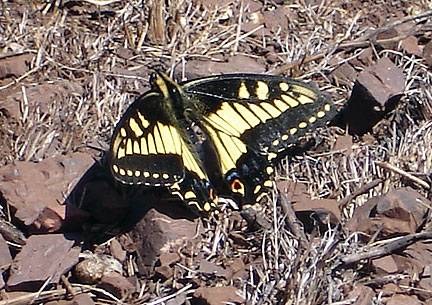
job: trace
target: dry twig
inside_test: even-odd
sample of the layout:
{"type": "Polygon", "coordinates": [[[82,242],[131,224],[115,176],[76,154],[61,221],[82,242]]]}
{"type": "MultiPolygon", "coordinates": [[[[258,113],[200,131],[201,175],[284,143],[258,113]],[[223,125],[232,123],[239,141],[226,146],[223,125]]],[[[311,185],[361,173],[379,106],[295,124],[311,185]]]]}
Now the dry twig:
{"type": "Polygon", "coordinates": [[[378,243],[386,243],[381,245],[373,246],[368,246],[363,249],[361,249],[356,253],[343,256],[341,258],[343,265],[349,265],[360,261],[366,259],[372,259],[381,257],[392,253],[398,250],[406,247],[420,240],[425,240],[432,239],[432,232],[422,232],[420,233],[416,233],[405,236],[392,239],[391,240],[381,241],[378,243]]]}

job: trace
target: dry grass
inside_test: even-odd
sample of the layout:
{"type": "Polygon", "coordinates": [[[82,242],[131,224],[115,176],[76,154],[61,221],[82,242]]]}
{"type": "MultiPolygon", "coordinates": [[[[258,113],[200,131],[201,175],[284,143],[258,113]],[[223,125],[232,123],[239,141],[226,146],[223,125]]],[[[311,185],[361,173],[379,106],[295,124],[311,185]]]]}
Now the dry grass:
{"type": "MultiPolygon", "coordinates": [[[[285,31],[279,30],[272,37],[259,35],[263,27],[259,25],[244,33],[240,30],[253,18],[245,1],[222,5],[218,11],[209,5],[180,1],[169,1],[163,12],[162,22],[166,22],[167,34],[165,45],[151,42],[158,39],[148,21],[150,6],[140,1],[117,1],[107,5],[96,6],[89,1],[71,2],[67,9],[56,6],[56,2],[2,2],[0,13],[0,44],[3,53],[29,53],[34,55],[29,72],[16,80],[1,84],[0,92],[21,92],[22,113],[17,130],[13,125],[0,127],[0,134],[11,147],[1,164],[17,160],[37,161],[90,146],[105,150],[115,124],[134,97],[146,89],[149,69],[160,66],[183,79],[188,74],[186,63],[194,58],[221,61],[232,55],[240,54],[259,59],[266,49],[276,53],[276,62],[267,65],[269,72],[295,61],[306,62],[286,71],[306,79],[316,79],[342,105],[351,88],[334,86],[326,76],[345,59],[336,57],[339,44],[361,39],[376,26],[366,10],[350,10],[337,1],[322,1],[316,5],[306,4],[310,1],[291,1],[286,7],[290,13],[285,31]],[[77,88],[53,100],[45,113],[39,107],[30,107],[26,92],[43,84],[65,85],[77,88]],[[317,60],[304,60],[323,53],[317,60]]],[[[312,240],[306,249],[300,248],[288,229],[286,218],[273,199],[261,212],[271,224],[270,229],[257,232],[247,232],[226,215],[217,222],[206,223],[208,236],[203,241],[203,250],[212,262],[221,257],[233,258],[247,255],[251,262],[248,280],[229,282],[214,277],[213,284],[233,284],[240,288],[248,304],[348,304],[341,289],[359,278],[357,270],[335,270],[339,255],[352,252],[360,246],[357,236],[346,236],[337,228],[329,228],[321,238],[312,240]],[[230,235],[235,231],[251,241],[249,247],[234,249],[230,235]]],[[[311,196],[318,198],[331,196],[340,199],[350,194],[361,185],[378,177],[386,182],[357,198],[345,211],[344,220],[351,216],[354,207],[373,195],[383,194],[391,188],[407,184],[399,176],[376,165],[375,161],[385,161],[430,183],[432,167],[432,131],[430,120],[432,116],[432,74],[420,59],[396,51],[384,50],[376,53],[376,57],[391,56],[407,77],[405,96],[402,105],[384,123],[387,128],[377,127],[377,142],[371,145],[358,141],[352,154],[329,152],[291,158],[280,176],[307,183],[311,196]]],[[[161,304],[180,293],[192,291],[189,284],[178,290],[175,285],[157,283],[155,289],[144,278],[134,304],[161,304]]],[[[114,304],[122,301],[101,291],[93,292],[100,297],[99,304],[114,304]]],[[[183,266],[176,266],[176,280],[195,276],[192,271],[183,266]]],[[[429,3],[425,1],[403,8],[408,11],[424,11],[429,3]]],[[[131,256],[129,275],[135,273],[131,256]]],[[[353,51],[353,57],[359,56],[363,49],[353,51]]],[[[273,6],[267,3],[266,10],[271,11],[273,6]]]]}

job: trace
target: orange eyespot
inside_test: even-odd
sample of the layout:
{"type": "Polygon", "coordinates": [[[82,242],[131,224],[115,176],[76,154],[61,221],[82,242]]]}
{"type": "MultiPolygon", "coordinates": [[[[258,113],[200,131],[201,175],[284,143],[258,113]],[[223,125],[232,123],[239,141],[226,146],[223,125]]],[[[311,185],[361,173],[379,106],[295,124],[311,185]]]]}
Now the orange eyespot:
{"type": "Polygon", "coordinates": [[[231,184],[231,190],[236,193],[240,193],[240,194],[244,195],[244,186],[242,182],[238,179],[235,179],[231,184]]]}

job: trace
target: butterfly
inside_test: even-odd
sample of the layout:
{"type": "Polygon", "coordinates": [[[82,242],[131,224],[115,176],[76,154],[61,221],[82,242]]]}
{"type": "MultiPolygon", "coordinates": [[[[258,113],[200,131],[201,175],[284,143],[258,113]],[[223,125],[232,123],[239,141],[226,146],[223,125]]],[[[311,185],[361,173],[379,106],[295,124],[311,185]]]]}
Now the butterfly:
{"type": "Polygon", "coordinates": [[[180,83],[176,83],[164,73],[156,72],[150,81],[152,88],[130,105],[115,128],[111,142],[108,160],[111,173],[116,180],[128,185],[142,185],[146,187],[164,187],[177,196],[196,212],[206,214],[217,209],[218,195],[232,197],[241,205],[247,203],[255,203],[273,187],[274,166],[284,153],[309,131],[326,124],[335,114],[335,106],[320,91],[302,82],[278,76],[254,74],[231,74],[205,77],[180,83]]]}

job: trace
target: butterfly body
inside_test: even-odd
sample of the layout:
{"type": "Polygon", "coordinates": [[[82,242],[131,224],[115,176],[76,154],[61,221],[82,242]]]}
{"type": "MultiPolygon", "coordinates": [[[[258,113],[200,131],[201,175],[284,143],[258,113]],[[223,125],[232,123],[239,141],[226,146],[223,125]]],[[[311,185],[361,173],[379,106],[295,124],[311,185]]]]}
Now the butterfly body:
{"type": "Polygon", "coordinates": [[[111,144],[109,163],[113,176],[120,182],[133,185],[140,184],[150,187],[168,187],[173,194],[177,195],[195,210],[206,213],[215,208],[217,203],[216,190],[223,196],[230,196],[238,200],[239,204],[252,203],[273,187],[272,177],[275,160],[309,130],[325,125],[334,114],[334,106],[317,90],[301,82],[276,76],[249,74],[234,74],[201,78],[177,84],[164,74],[158,73],[151,81],[153,89],[136,100],[128,109],[116,127],[111,144]]]}

